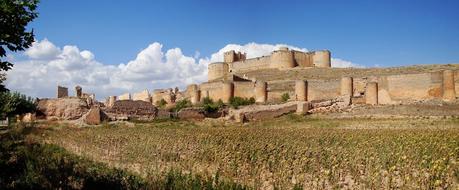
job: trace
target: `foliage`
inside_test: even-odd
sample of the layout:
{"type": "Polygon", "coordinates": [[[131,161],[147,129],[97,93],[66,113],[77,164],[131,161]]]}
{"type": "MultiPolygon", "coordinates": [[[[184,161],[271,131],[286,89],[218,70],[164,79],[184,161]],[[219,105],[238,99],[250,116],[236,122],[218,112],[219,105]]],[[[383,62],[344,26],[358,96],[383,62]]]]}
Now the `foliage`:
{"type": "Polygon", "coordinates": [[[17,92],[0,92],[0,117],[5,116],[11,117],[11,116],[24,114],[26,113],[33,112],[36,110],[36,106],[34,103],[33,99],[17,92]]]}
{"type": "Polygon", "coordinates": [[[6,78],[6,74],[4,73],[0,73],[0,93],[3,92],[7,92],[8,90],[3,83],[4,80],[5,82],[6,78]]]}
{"type": "Polygon", "coordinates": [[[159,100],[156,102],[156,105],[160,108],[165,108],[165,107],[167,104],[167,102],[163,99],[159,100]]]}
{"type": "Polygon", "coordinates": [[[203,100],[203,106],[205,111],[209,113],[213,113],[217,111],[224,106],[224,104],[222,100],[220,99],[216,102],[215,102],[210,98],[209,97],[205,97],[203,100]]]}
{"type": "Polygon", "coordinates": [[[186,99],[182,99],[184,100],[177,101],[175,105],[175,108],[173,110],[177,112],[184,108],[191,107],[192,105],[191,101],[190,101],[186,99]]]}
{"type": "MultiPolygon", "coordinates": [[[[4,0],[0,2],[0,58],[6,57],[6,48],[13,52],[20,51],[31,46],[32,42],[34,41],[34,37],[33,30],[29,32],[26,29],[27,24],[37,17],[38,14],[35,11],[37,7],[38,0],[4,0]]],[[[12,68],[12,63],[6,61],[0,60],[0,71],[6,71],[12,68]]]]}
{"type": "MultiPolygon", "coordinates": [[[[34,37],[33,30],[29,31],[26,31],[27,24],[37,17],[38,14],[35,11],[37,7],[38,0],[2,0],[0,3],[0,72],[9,70],[13,65],[10,61],[4,60],[6,56],[6,48],[13,52],[20,51],[31,46],[32,42],[34,41],[34,37]]],[[[5,92],[7,91],[6,87],[2,84],[5,79],[2,73],[0,73],[0,92],[5,92]]]]}
{"type": "Polygon", "coordinates": [[[231,99],[230,97],[229,104],[230,106],[236,109],[240,106],[249,105],[254,104],[255,103],[255,99],[253,97],[249,98],[236,97],[232,97],[231,99]]]}
{"type": "Polygon", "coordinates": [[[282,102],[286,102],[290,99],[290,95],[287,93],[283,93],[281,96],[282,102]]]}

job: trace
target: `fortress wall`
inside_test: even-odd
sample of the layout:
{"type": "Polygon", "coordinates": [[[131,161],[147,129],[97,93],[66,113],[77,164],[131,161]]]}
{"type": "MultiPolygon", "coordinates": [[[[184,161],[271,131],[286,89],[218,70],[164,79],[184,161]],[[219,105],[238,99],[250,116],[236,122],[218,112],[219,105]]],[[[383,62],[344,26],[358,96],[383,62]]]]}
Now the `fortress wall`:
{"type": "Polygon", "coordinates": [[[263,56],[265,57],[261,57],[250,59],[249,59],[242,61],[234,62],[229,64],[229,70],[231,70],[233,72],[245,72],[249,71],[258,70],[261,68],[268,68],[270,65],[271,61],[270,56],[263,56]]]}
{"type": "Polygon", "coordinates": [[[151,101],[150,95],[148,91],[149,90],[143,90],[143,91],[138,93],[134,93],[132,96],[132,100],[139,100],[149,102],[151,101]]]}
{"type": "Polygon", "coordinates": [[[314,66],[313,62],[313,58],[312,54],[298,51],[293,51],[294,59],[296,63],[299,67],[312,67],[314,66]]]}
{"type": "Polygon", "coordinates": [[[401,75],[383,76],[378,78],[378,95],[381,99],[380,103],[384,104],[393,103],[392,101],[415,100],[423,100],[437,98],[442,98],[442,78],[443,76],[441,72],[436,72],[434,73],[411,74],[401,75]]]}
{"type": "Polygon", "coordinates": [[[250,82],[234,82],[234,95],[235,97],[250,98],[252,97],[255,98],[255,84],[256,83],[248,81],[250,82]]]}
{"type": "Polygon", "coordinates": [[[455,79],[455,87],[456,97],[459,97],[459,70],[456,70],[455,73],[455,77],[454,75],[455,79]]]}
{"type": "MultiPolygon", "coordinates": [[[[338,78],[334,80],[307,80],[308,82],[307,86],[308,86],[307,100],[310,101],[315,100],[332,99],[340,96],[340,92],[341,82],[338,78]]],[[[268,97],[267,102],[277,102],[281,101],[282,94],[287,93],[289,94],[291,100],[295,99],[295,81],[277,81],[273,82],[268,82],[268,97]]]]}
{"type": "Polygon", "coordinates": [[[123,94],[119,96],[118,97],[119,100],[130,100],[131,98],[130,93],[127,93],[123,94]]]}
{"type": "Polygon", "coordinates": [[[341,87],[341,83],[340,79],[337,79],[333,80],[308,80],[308,89],[308,100],[317,100],[332,99],[340,96],[341,87]]]}
{"type": "Polygon", "coordinates": [[[157,102],[160,101],[162,100],[160,99],[164,99],[168,104],[173,103],[175,102],[175,98],[172,93],[172,89],[155,89],[152,94],[152,98],[153,104],[157,105],[157,102]]]}
{"type": "Polygon", "coordinates": [[[203,83],[199,85],[199,89],[201,90],[202,97],[206,97],[207,95],[212,99],[217,102],[220,98],[221,100],[223,96],[222,94],[223,82],[219,81],[217,82],[211,82],[203,83]]]}

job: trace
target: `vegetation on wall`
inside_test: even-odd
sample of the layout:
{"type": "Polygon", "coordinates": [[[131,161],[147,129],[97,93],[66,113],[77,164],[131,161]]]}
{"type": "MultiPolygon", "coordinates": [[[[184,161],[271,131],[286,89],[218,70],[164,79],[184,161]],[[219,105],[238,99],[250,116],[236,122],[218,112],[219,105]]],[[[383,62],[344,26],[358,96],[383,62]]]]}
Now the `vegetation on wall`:
{"type": "Polygon", "coordinates": [[[249,98],[236,97],[232,97],[231,99],[230,97],[229,104],[230,106],[236,109],[240,106],[249,105],[254,104],[255,103],[255,99],[253,97],[249,98]]]}
{"type": "Polygon", "coordinates": [[[175,108],[172,110],[177,112],[184,108],[191,107],[192,105],[191,101],[190,101],[187,99],[182,99],[184,100],[177,101],[175,105],[175,108]]]}
{"type": "Polygon", "coordinates": [[[282,102],[286,102],[290,99],[290,95],[287,93],[283,93],[281,96],[281,98],[282,102]]]}
{"type": "Polygon", "coordinates": [[[216,102],[212,101],[214,100],[208,97],[205,97],[203,100],[203,106],[205,111],[209,113],[213,113],[217,111],[224,106],[224,104],[222,100],[220,99],[216,102]]]}
{"type": "Polygon", "coordinates": [[[156,103],[157,107],[162,108],[166,108],[164,107],[168,104],[167,103],[164,99],[163,99],[156,101],[156,103]]]}

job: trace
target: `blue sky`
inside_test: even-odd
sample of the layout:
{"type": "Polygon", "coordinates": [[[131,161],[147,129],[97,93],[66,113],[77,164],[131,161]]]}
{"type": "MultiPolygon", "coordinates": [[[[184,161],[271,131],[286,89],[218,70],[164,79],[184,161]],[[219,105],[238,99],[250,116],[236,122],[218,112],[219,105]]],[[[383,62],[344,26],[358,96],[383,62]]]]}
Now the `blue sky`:
{"type": "Polygon", "coordinates": [[[222,60],[223,51],[236,50],[246,52],[249,57],[266,55],[281,46],[305,50],[329,49],[332,53],[332,67],[362,66],[369,67],[377,66],[382,67],[410,65],[416,64],[459,63],[459,0],[439,0],[337,1],[236,1],[177,1],[171,0],[165,1],[77,0],[42,0],[38,7],[39,17],[28,26],[35,31],[37,42],[24,52],[7,56],[15,64],[13,69],[8,72],[6,84],[7,88],[36,97],[54,97],[56,85],[68,86],[71,90],[76,84],[82,86],[85,92],[94,92],[99,100],[110,95],[117,95],[161,88],[185,88],[188,84],[205,82],[207,78],[207,64],[222,60]]]}
{"type": "Polygon", "coordinates": [[[96,59],[106,64],[114,64],[125,63],[134,58],[138,52],[153,42],[161,42],[166,49],[178,47],[187,55],[194,55],[197,50],[201,56],[209,56],[229,43],[244,44],[251,42],[272,44],[283,43],[309,49],[330,49],[335,57],[339,57],[366,66],[390,66],[429,63],[446,63],[459,62],[459,0],[435,0],[349,1],[236,1],[213,1],[209,0],[199,1],[126,1],[108,0],[104,1],[84,0],[73,1],[51,0],[43,0],[39,6],[39,17],[29,26],[35,29],[37,39],[47,38],[59,47],[69,44],[76,45],[82,49],[88,49],[96,55],[96,59]]]}

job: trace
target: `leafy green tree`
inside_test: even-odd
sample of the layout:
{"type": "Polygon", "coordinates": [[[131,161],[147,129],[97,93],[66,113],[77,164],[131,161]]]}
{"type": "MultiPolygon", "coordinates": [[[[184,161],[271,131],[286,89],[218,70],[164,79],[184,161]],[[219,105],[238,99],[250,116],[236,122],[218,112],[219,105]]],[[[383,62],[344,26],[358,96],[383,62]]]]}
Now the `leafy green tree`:
{"type": "Polygon", "coordinates": [[[19,115],[31,112],[33,112],[36,110],[36,106],[34,103],[33,99],[17,92],[0,92],[0,118],[7,117],[5,116],[10,117],[15,115],[19,115]]]}
{"type": "MultiPolygon", "coordinates": [[[[5,59],[6,57],[6,48],[13,52],[22,51],[26,48],[30,47],[34,39],[33,29],[27,32],[26,25],[38,16],[36,11],[38,0],[1,0],[0,3],[0,72],[7,71],[12,68],[13,64],[5,59]]],[[[0,77],[0,92],[3,92],[7,90],[2,83],[5,80],[4,77],[0,77]]]]}

